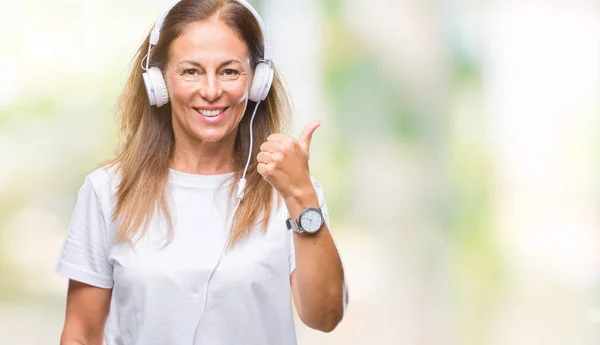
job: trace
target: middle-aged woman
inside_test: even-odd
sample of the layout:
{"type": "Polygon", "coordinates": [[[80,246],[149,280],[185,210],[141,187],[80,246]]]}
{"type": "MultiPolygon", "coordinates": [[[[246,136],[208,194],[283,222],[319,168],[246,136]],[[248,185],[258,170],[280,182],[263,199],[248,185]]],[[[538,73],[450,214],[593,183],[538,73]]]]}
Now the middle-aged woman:
{"type": "Polygon", "coordinates": [[[118,103],[121,122],[121,147],[115,159],[90,173],[81,187],[67,237],[56,266],[57,273],[69,278],[65,323],[60,344],[66,345],[149,345],[226,344],[287,345],[296,343],[291,296],[301,320],[310,327],[329,333],[341,321],[348,300],[341,260],[329,229],[329,217],[321,185],[310,175],[308,161],[311,138],[319,122],[308,123],[298,140],[281,133],[290,108],[287,96],[272,63],[266,28],[255,10],[242,0],[182,0],[167,8],[139,49],[132,73],[118,103]]]}

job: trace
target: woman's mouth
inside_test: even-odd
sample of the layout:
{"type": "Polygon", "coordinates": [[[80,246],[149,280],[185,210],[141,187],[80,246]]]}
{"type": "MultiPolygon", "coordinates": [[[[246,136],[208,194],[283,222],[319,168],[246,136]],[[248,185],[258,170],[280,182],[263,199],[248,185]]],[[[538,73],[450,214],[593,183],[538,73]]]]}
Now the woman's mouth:
{"type": "Polygon", "coordinates": [[[215,123],[219,121],[223,118],[224,118],[227,113],[228,106],[223,108],[214,108],[210,109],[200,108],[194,108],[195,111],[199,114],[201,119],[207,122],[211,123],[215,123]]]}

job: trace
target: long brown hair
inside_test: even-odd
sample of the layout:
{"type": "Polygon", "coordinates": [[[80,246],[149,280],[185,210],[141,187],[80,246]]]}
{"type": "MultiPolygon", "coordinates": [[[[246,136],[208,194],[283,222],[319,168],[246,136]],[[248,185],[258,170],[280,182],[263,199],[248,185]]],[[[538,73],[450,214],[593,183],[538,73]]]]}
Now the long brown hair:
{"type": "MultiPolygon", "coordinates": [[[[140,47],[133,61],[131,73],[117,104],[116,114],[120,119],[120,148],[115,158],[106,164],[110,167],[115,167],[120,176],[113,219],[118,221],[117,242],[131,242],[145,231],[156,211],[165,216],[169,230],[168,241],[173,235],[173,225],[167,199],[167,186],[170,164],[173,158],[175,143],[170,102],[158,109],[149,105],[143,82],[141,66],[148,49],[149,34],[140,47]]],[[[267,97],[259,106],[253,124],[253,139],[252,158],[246,176],[247,183],[244,195],[235,216],[229,244],[233,244],[243,237],[256,225],[262,225],[262,230],[266,231],[275,196],[272,186],[257,172],[256,156],[260,151],[260,144],[266,141],[269,134],[282,132],[288,121],[286,117],[290,112],[290,100],[276,70],[272,87],[267,97]]],[[[167,64],[171,43],[181,35],[187,24],[216,17],[232,28],[248,46],[252,68],[261,60],[264,49],[264,41],[257,21],[245,7],[232,0],[182,0],[169,13],[165,19],[159,42],[151,51],[150,66],[155,66],[164,71],[167,64]]],[[[242,177],[250,145],[249,125],[254,105],[249,103],[246,112],[239,124],[234,146],[234,177],[236,181],[242,177]]],[[[234,196],[236,184],[232,184],[229,196],[234,196]]],[[[277,197],[277,208],[282,200],[277,197]]]]}

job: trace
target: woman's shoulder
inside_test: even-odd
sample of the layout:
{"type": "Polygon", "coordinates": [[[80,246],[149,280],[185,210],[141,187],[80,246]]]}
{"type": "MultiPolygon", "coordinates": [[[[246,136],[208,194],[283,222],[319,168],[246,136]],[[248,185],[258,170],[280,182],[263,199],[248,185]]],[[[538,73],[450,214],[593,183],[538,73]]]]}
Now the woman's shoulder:
{"type": "Polygon", "coordinates": [[[89,182],[95,191],[99,196],[105,195],[110,196],[114,195],[120,179],[120,175],[119,170],[117,165],[113,165],[105,164],[97,168],[88,174],[85,179],[89,182]]]}

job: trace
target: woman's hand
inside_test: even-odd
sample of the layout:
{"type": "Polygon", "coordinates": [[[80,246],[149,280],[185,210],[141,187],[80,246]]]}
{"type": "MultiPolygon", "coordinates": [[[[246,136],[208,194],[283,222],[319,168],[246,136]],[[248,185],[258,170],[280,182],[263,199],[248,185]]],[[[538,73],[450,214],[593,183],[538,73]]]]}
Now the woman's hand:
{"type": "Polygon", "coordinates": [[[258,163],[257,170],[263,177],[268,182],[281,194],[284,199],[297,196],[313,188],[310,178],[309,166],[308,161],[311,138],[315,130],[320,126],[319,122],[315,121],[306,125],[298,141],[293,138],[283,134],[278,133],[270,135],[264,143],[260,146],[261,151],[257,156],[258,163]]]}

